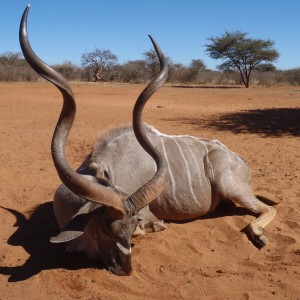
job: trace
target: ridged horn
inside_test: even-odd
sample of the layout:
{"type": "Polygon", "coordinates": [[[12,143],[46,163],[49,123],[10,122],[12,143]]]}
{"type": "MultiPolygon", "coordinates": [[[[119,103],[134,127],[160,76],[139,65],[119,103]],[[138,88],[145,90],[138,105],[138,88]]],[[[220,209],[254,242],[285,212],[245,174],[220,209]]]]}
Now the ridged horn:
{"type": "Polygon", "coordinates": [[[166,82],[168,75],[168,67],[166,59],[158,45],[151,35],[149,36],[160,61],[160,72],[148,85],[142,92],[138,98],[134,107],[133,114],[133,127],[136,138],[140,144],[152,157],[155,161],[157,166],[157,170],[153,178],[148,181],[145,185],[141,187],[126,200],[126,205],[133,214],[137,212],[151,202],[162,192],[166,184],[168,175],[167,164],[164,157],[156,147],[152,144],[147,135],[147,131],[142,118],[143,109],[146,103],[153,94],[166,82]]]}
{"type": "Polygon", "coordinates": [[[63,183],[74,193],[90,201],[102,204],[114,210],[117,214],[123,216],[125,213],[125,208],[119,196],[113,191],[94,182],[88,180],[73,170],[68,163],[65,156],[65,145],[75,117],[76,111],[76,104],[73,92],[66,79],[41,60],[33,51],[29,42],[27,30],[27,19],[30,5],[28,5],[23,14],[20,25],[19,34],[20,43],[23,54],[25,58],[32,68],[41,76],[56,86],[60,91],[63,97],[63,107],[58,121],[55,128],[54,134],[52,139],[51,150],[53,161],[59,176],[63,183]]]}

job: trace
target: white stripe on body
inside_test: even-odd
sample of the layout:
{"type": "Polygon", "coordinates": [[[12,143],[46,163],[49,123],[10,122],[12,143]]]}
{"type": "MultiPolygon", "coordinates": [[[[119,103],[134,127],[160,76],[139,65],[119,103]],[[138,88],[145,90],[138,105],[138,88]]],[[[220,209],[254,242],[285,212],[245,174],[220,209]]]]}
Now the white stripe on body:
{"type": "Polygon", "coordinates": [[[203,141],[199,140],[204,146],[205,148],[205,154],[206,152],[205,156],[207,160],[207,162],[209,166],[209,168],[211,172],[212,181],[215,182],[215,177],[213,167],[208,157],[208,150],[206,145],[203,141]]]}
{"type": "Polygon", "coordinates": [[[184,154],[180,145],[177,141],[176,138],[173,138],[174,143],[175,142],[179,149],[181,155],[183,159],[185,164],[188,177],[188,182],[190,191],[193,197],[195,202],[198,202],[193,190],[191,174],[190,173],[189,166],[184,154]]]}
{"type": "Polygon", "coordinates": [[[167,154],[165,147],[163,138],[160,138],[164,155],[167,163],[170,176],[170,182],[172,189],[173,197],[174,201],[178,204],[179,202],[177,198],[176,197],[176,185],[174,177],[172,171],[170,167],[170,164],[168,159],[167,154]]]}
{"type": "Polygon", "coordinates": [[[189,152],[190,152],[196,166],[200,185],[204,193],[205,191],[203,185],[202,179],[201,176],[202,172],[201,174],[200,168],[198,162],[198,161],[195,156],[195,155],[190,146],[187,142],[185,138],[184,141],[184,142],[189,150],[189,152]]]}
{"type": "Polygon", "coordinates": [[[236,156],[247,164],[244,158],[243,158],[236,153],[231,150],[227,148],[228,147],[218,140],[214,139],[215,140],[210,140],[193,136],[187,135],[170,135],[159,132],[158,130],[151,126],[148,126],[148,127],[152,133],[157,135],[158,136],[162,137],[177,138],[189,138],[194,139],[201,142],[203,144],[205,144],[205,142],[210,143],[216,144],[222,147],[236,156]]]}

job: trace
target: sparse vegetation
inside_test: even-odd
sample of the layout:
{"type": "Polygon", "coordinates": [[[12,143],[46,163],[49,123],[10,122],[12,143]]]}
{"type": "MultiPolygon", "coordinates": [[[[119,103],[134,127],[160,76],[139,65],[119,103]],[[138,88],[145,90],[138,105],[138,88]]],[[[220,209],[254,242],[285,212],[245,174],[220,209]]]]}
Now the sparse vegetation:
{"type": "MultiPolygon", "coordinates": [[[[82,65],[78,66],[69,61],[52,66],[56,70],[69,80],[74,81],[111,81],[127,83],[144,83],[149,81],[158,70],[159,64],[153,50],[143,52],[143,59],[129,61],[123,64],[117,64],[118,58],[109,50],[100,50],[96,48],[94,52],[87,52],[82,55],[82,65]]],[[[169,75],[168,82],[172,84],[186,85],[240,85],[244,84],[243,80],[238,69],[227,68],[229,69],[209,70],[202,59],[192,59],[188,65],[184,65],[180,63],[175,63],[168,57],[169,71],[169,75]]],[[[274,65],[266,62],[257,64],[251,70],[251,79],[249,75],[249,85],[262,85],[267,86],[288,84],[295,85],[300,85],[300,68],[288,70],[276,70],[274,65]]],[[[0,55],[0,81],[35,81],[40,80],[36,74],[29,66],[20,53],[6,52],[0,55]]]]}
{"type": "Polygon", "coordinates": [[[36,74],[22,57],[21,53],[7,52],[6,52],[0,55],[0,81],[35,81],[38,79],[38,75],[36,74]]]}
{"type": "Polygon", "coordinates": [[[68,80],[80,80],[83,78],[83,74],[82,70],[71,62],[70,61],[66,61],[62,64],[51,66],[68,80]]]}

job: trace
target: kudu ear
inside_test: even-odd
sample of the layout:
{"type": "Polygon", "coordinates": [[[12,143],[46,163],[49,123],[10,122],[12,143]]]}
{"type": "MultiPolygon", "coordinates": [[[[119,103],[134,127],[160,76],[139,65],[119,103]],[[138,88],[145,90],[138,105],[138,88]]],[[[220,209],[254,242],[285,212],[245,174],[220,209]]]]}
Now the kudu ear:
{"type": "Polygon", "coordinates": [[[88,224],[93,215],[103,206],[92,202],[88,202],[84,205],[83,205],[77,213],[71,219],[57,236],[51,238],[50,241],[52,243],[62,243],[70,241],[81,236],[84,232],[85,228],[88,224]]]}

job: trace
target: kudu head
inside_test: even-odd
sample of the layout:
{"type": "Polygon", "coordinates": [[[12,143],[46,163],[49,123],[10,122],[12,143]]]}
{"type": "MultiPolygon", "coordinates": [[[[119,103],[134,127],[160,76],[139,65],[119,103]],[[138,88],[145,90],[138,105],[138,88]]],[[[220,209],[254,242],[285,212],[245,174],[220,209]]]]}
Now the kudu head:
{"type": "Polygon", "coordinates": [[[64,227],[59,235],[50,240],[55,243],[67,242],[79,238],[82,234],[93,235],[90,239],[94,241],[98,256],[101,258],[106,268],[118,275],[127,275],[131,273],[131,237],[138,223],[137,212],[146,206],[160,194],[165,186],[167,178],[167,169],[165,160],[158,150],[153,146],[147,136],[147,132],[143,124],[142,113],[145,104],[150,97],[163,85],[167,78],[168,70],[166,59],[158,46],[151,36],[150,37],[161,64],[160,72],[141,93],[136,102],[133,112],[133,127],[135,135],[140,144],[152,157],[156,162],[157,170],[154,176],[149,181],[130,196],[124,200],[109,184],[104,184],[95,177],[80,175],[71,168],[65,157],[65,144],[74,120],[76,111],[76,104],[72,90],[65,78],[55,71],[41,60],[32,50],[28,39],[27,28],[28,5],[23,14],[19,33],[20,43],[25,59],[37,73],[55,85],[63,95],[63,105],[61,113],[55,128],[51,146],[52,157],[60,179],[71,192],[74,198],[79,197],[86,200],[86,204],[81,207],[77,213],[64,227]]]}

